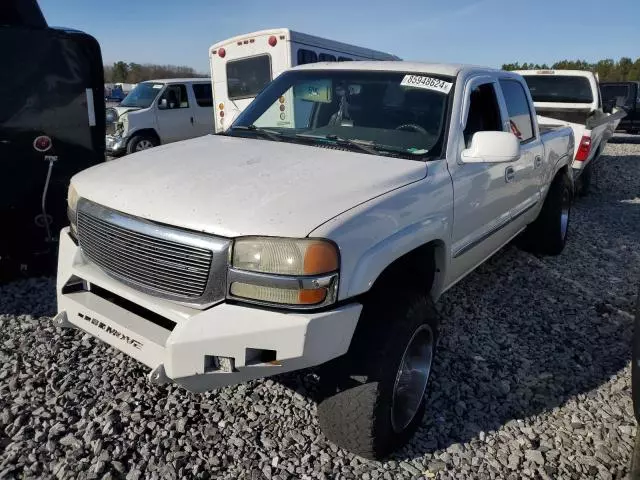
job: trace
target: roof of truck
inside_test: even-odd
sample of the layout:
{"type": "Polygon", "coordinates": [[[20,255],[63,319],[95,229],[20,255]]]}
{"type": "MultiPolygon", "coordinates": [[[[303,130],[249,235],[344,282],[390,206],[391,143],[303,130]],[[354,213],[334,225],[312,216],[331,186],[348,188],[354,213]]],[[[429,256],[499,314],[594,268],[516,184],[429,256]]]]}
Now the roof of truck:
{"type": "Polygon", "coordinates": [[[294,68],[296,70],[365,70],[420,73],[425,73],[438,74],[448,76],[456,76],[460,73],[465,71],[484,72],[494,72],[498,70],[491,68],[471,65],[459,64],[426,63],[418,62],[395,61],[353,61],[349,62],[321,62],[302,65],[294,68]]]}

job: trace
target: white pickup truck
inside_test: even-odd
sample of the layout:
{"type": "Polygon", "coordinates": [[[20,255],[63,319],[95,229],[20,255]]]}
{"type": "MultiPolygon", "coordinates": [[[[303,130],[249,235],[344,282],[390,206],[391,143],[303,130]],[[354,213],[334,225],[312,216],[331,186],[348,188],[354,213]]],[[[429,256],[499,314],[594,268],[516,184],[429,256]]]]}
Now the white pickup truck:
{"type": "Polygon", "coordinates": [[[519,75],[497,70],[456,65],[365,61],[304,65],[285,72],[264,89],[226,133],[163,146],[89,169],[73,177],[69,190],[70,227],[62,230],[59,253],[57,326],[81,328],[150,367],[152,383],[174,382],[192,391],[201,391],[322,364],[319,421],[329,439],[363,456],[381,458],[408,440],[421,422],[425,408],[424,397],[438,338],[438,317],[433,305],[439,296],[516,236],[525,248],[544,254],[560,254],[566,242],[571,204],[573,136],[569,127],[538,129],[527,85],[519,75]],[[295,99],[295,122],[278,122],[283,96],[295,99]],[[519,140],[510,130],[514,121],[523,137],[519,140]]]}
{"type": "Polygon", "coordinates": [[[576,191],[580,195],[586,195],[589,189],[594,166],[625,113],[614,110],[615,104],[603,105],[598,80],[594,72],[577,70],[523,70],[515,72],[523,76],[528,84],[538,117],[538,122],[542,125],[566,125],[572,127],[576,141],[573,166],[576,191]]]}

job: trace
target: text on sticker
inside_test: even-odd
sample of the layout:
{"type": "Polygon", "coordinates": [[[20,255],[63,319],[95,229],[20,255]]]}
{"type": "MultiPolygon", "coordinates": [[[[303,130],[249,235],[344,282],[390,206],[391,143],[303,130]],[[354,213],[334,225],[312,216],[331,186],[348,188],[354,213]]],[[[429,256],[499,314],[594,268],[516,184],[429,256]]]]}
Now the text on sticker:
{"type": "Polygon", "coordinates": [[[406,86],[426,89],[441,92],[445,94],[448,94],[453,84],[449,82],[431,77],[415,75],[405,75],[401,83],[401,86],[406,86]]]}

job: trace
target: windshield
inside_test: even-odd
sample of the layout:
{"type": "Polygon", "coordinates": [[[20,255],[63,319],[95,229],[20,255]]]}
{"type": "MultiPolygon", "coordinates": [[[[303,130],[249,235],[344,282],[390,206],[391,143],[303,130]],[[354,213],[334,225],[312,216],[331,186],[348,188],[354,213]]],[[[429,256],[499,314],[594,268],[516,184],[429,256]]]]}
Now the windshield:
{"type": "Polygon", "coordinates": [[[229,61],[226,65],[228,96],[230,100],[253,97],[257,95],[262,89],[267,84],[271,81],[271,65],[269,55],[262,55],[253,57],[229,61]]]}
{"type": "Polygon", "coordinates": [[[153,102],[165,84],[158,83],[146,83],[139,83],[123,100],[120,104],[120,106],[127,107],[148,108],[153,102]]]}
{"type": "Polygon", "coordinates": [[[538,75],[525,75],[524,77],[529,87],[534,102],[582,103],[591,103],[594,101],[590,82],[586,77],[576,76],[550,75],[546,76],[538,75]]]}
{"type": "Polygon", "coordinates": [[[270,84],[235,121],[227,134],[238,136],[253,136],[267,140],[295,142],[381,155],[398,156],[415,159],[440,156],[443,143],[445,119],[449,96],[453,83],[451,77],[388,72],[330,70],[294,71],[283,74],[270,84]]]}

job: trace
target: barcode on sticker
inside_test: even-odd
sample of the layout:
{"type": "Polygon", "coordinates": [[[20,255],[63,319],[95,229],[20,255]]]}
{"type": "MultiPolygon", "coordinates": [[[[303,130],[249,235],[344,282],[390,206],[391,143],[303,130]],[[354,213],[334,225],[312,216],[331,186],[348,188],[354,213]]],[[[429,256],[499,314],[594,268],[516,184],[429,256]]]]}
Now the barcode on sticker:
{"type": "Polygon", "coordinates": [[[427,89],[444,93],[444,94],[448,94],[451,89],[453,84],[449,82],[431,77],[415,75],[405,75],[401,83],[401,86],[413,87],[427,89]]]}

